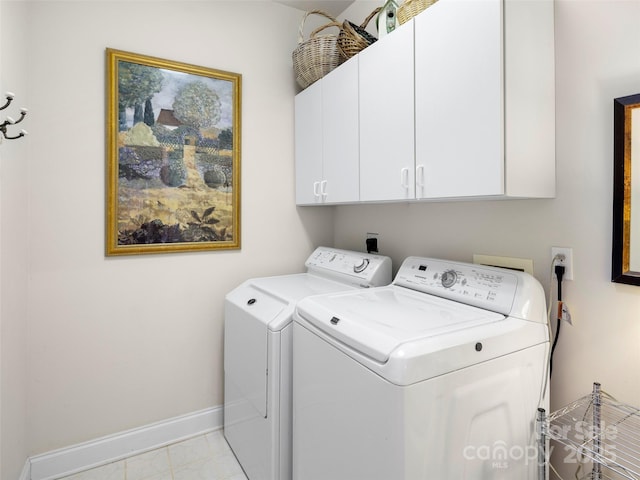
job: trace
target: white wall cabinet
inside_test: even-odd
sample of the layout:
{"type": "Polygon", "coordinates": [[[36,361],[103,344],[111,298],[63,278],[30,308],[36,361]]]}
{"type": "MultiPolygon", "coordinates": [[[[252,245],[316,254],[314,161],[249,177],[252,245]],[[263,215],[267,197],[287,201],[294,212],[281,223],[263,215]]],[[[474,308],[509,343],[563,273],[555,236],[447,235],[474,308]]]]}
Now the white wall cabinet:
{"type": "MultiPolygon", "coordinates": [[[[555,196],[555,126],[553,0],[440,0],[415,18],[360,53],[358,72],[359,119],[351,127],[341,126],[359,139],[359,196],[350,201],[376,202],[439,199],[549,198],[555,196]]],[[[331,157],[324,138],[323,164],[331,157]]],[[[349,64],[348,62],[317,83],[322,83],[349,64]]],[[[343,113],[339,121],[350,121],[343,113]]],[[[329,110],[323,105],[323,116],[329,110]]],[[[304,134],[295,138],[302,142],[304,134]]],[[[329,143],[337,141],[334,134],[329,143]]]]}
{"type": "Polygon", "coordinates": [[[555,130],[553,1],[549,0],[441,0],[415,19],[416,137],[416,162],[424,165],[424,187],[421,198],[431,198],[501,196],[518,198],[535,197],[542,198],[555,196],[555,130]]]}
{"type": "Polygon", "coordinates": [[[414,114],[414,53],[413,22],[408,22],[366,49],[359,54],[360,66],[360,80],[359,84],[360,108],[360,201],[380,201],[413,199],[415,195],[414,114]]]}
{"type": "Polygon", "coordinates": [[[316,82],[300,93],[295,98],[295,167],[296,189],[296,203],[300,205],[321,203],[320,186],[322,179],[323,156],[322,151],[322,97],[321,82],[316,82]]]}
{"type": "Polygon", "coordinates": [[[318,81],[296,96],[295,103],[295,123],[296,203],[300,205],[347,203],[359,201],[359,181],[358,176],[359,164],[358,75],[358,58],[353,58],[318,81]]]}
{"type": "Polygon", "coordinates": [[[448,0],[435,4],[428,14],[415,17],[415,71],[416,91],[415,95],[416,161],[423,166],[423,187],[417,193],[420,198],[466,197],[504,194],[503,112],[502,24],[501,0],[470,1],[466,0],[448,0]]]}

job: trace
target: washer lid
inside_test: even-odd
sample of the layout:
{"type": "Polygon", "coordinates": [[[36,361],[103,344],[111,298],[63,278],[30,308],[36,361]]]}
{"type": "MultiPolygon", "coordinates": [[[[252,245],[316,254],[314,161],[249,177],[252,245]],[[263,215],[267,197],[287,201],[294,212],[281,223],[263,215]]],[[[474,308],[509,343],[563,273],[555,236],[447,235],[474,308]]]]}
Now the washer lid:
{"type": "Polygon", "coordinates": [[[298,303],[297,310],[299,316],[325,333],[364,355],[382,363],[386,362],[393,351],[403,344],[427,338],[451,334],[458,331],[506,319],[504,315],[396,286],[390,286],[367,290],[347,292],[309,297],[298,303]]]}
{"type": "Polygon", "coordinates": [[[226,305],[235,304],[241,309],[250,312],[256,320],[267,325],[270,331],[279,331],[291,323],[295,304],[301,299],[307,296],[354,290],[355,287],[330,279],[307,273],[255,278],[245,282],[226,295],[226,305]]]}
{"type": "Polygon", "coordinates": [[[307,296],[329,293],[348,290],[353,290],[355,287],[333,279],[325,278],[309,273],[294,274],[256,278],[249,281],[248,283],[265,292],[291,303],[294,303],[307,296]]]}

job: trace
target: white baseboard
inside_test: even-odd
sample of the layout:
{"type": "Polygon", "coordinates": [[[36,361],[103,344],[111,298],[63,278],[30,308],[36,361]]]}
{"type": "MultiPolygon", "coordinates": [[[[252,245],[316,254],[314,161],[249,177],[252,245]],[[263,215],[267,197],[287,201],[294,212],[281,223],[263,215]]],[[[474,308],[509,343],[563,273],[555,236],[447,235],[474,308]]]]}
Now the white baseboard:
{"type": "Polygon", "coordinates": [[[32,457],[28,460],[20,480],[53,480],[59,478],[135,455],[218,429],[223,427],[223,406],[218,406],[188,414],[127,431],[111,435],[32,457]]]}

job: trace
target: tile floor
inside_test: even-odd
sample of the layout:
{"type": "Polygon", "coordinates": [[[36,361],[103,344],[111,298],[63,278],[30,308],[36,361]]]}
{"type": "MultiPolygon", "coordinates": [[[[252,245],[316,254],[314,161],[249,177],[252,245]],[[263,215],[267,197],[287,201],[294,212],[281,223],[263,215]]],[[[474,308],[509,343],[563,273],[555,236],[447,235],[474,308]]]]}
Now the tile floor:
{"type": "Polygon", "coordinates": [[[213,432],[122,460],[66,477],[60,480],[248,480],[223,436],[222,429],[213,432]]]}

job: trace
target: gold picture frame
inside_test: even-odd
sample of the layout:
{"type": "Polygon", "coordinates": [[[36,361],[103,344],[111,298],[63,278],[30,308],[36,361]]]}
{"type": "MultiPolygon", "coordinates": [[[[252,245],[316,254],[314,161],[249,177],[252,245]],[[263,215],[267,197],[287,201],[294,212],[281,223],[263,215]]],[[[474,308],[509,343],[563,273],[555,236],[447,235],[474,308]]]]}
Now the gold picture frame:
{"type": "Polygon", "coordinates": [[[106,256],[233,249],[240,249],[241,74],[229,72],[112,49],[106,49],[107,71],[107,171],[106,256]]]}

